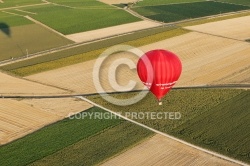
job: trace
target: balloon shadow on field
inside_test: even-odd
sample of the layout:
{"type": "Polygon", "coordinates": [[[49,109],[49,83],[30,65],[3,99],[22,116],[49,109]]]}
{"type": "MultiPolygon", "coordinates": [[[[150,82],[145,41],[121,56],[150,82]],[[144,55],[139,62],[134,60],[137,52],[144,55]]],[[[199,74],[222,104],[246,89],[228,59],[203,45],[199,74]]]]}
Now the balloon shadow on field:
{"type": "Polygon", "coordinates": [[[11,37],[11,31],[9,25],[5,24],[7,23],[1,23],[0,21],[0,31],[1,31],[6,35],[9,37],[11,37]]]}

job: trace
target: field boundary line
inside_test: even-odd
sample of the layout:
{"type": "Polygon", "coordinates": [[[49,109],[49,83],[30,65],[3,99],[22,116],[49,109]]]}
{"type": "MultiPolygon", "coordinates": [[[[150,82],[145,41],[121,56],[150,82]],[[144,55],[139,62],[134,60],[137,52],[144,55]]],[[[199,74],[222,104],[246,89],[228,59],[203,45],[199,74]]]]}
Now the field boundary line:
{"type": "MultiPolygon", "coordinates": [[[[165,27],[170,27],[175,25],[170,24],[172,25],[168,24],[170,25],[161,25],[149,28],[147,28],[139,30],[128,32],[114,35],[106,36],[108,37],[99,38],[92,40],[85,41],[76,43],[77,42],[71,41],[74,43],[66,45],[57,47],[55,48],[45,50],[30,54],[29,54],[28,58],[26,55],[21,57],[14,58],[14,60],[9,60],[9,59],[1,61],[0,62],[0,66],[3,66],[14,63],[29,59],[30,59],[48,54],[56,52],[58,52],[70,49],[77,47],[83,46],[84,45],[93,43],[103,41],[110,39],[116,38],[117,37],[124,36],[135,33],[144,31],[149,30],[156,28],[165,27]]],[[[66,37],[68,35],[64,35],[63,37],[69,40],[71,40],[66,37]]],[[[173,30],[175,29],[171,29],[169,30],[173,30]]]]}
{"type": "Polygon", "coordinates": [[[234,5],[239,5],[248,7],[250,6],[242,4],[236,3],[238,4],[230,2],[226,2],[222,1],[212,0],[213,2],[217,2],[222,3],[234,5]]]}
{"type": "Polygon", "coordinates": [[[29,16],[24,16],[24,17],[33,22],[37,24],[42,26],[47,29],[65,38],[66,38],[64,34],[61,33],[46,25],[41,22],[36,20],[29,16]]]}
{"type": "Polygon", "coordinates": [[[19,11],[25,13],[37,15],[37,13],[32,13],[34,12],[25,11],[20,9],[16,9],[14,10],[19,11]]]}
{"type": "Polygon", "coordinates": [[[37,6],[50,4],[46,2],[44,3],[34,4],[28,5],[18,6],[14,7],[0,8],[0,12],[2,10],[12,9],[16,9],[26,7],[30,7],[37,6]]]}
{"type": "MultiPolygon", "coordinates": [[[[96,95],[103,94],[113,94],[128,93],[132,92],[149,91],[147,90],[134,90],[132,91],[113,92],[101,93],[94,92],[92,93],[87,93],[83,94],[72,92],[73,93],[60,94],[54,95],[56,94],[52,94],[36,95],[35,94],[31,95],[24,94],[22,95],[18,94],[10,95],[8,93],[4,93],[0,94],[0,99],[3,98],[15,99],[20,98],[20,99],[31,98],[31,99],[36,98],[36,99],[43,98],[66,98],[70,97],[85,96],[83,97],[96,95]]],[[[250,84],[218,84],[216,85],[205,85],[187,86],[177,87],[173,87],[172,90],[176,90],[195,89],[203,89],[201,88],[210,89],[240,89],[249,90],[250,88],[250,84]]],[[[69,90],[47,84],[43,84],[39,82],[33,81],[34,83],[38,83],[42,85],[50,86],[55,88],[67,91],[71,92],[69,90]]],[[[27,80],[30,81],[32,80],[27,80]]]]}
{"type": "MultiPolygon", "coordinates": [[[[157,6],[170,5],[183,4],[197,3],[200,2],[207,2],[205,1],[200,1],[196,0],[198,1],[188,2],[183,2],[175,3],[161,4],[152,5],[148,5],[138,6],[140,5],[136,6],[136,5],[131,8],[134,8],[146,7],[150,6],[148,7],[154,6],[152,7],[157,6]]],[[[139,1],[138,3],[140,3],[139,1]]]]}
{"type": "MultiPolygon", "coordinates": [[[[235,41],[247,43],[245,40],[238,39],[224,36],[220,35],[212,34],[213,33],[204,32],[197,30],[189,29],[185,27],[183,27],[183,29],[198,33],[212,36],[226,39],[230,40],[234,40],[235,41]]],[[[196,26],[195,24],[194,26],[196,26]]]]}
{"type": "Polygon", "coordinates": [[[153,20],[143,16],[138,13],[134,11],[129,8],[123,10],[129,13],[134,16],[143,20],[154,22],[164,25],[166,23],[155,20],[153,20]]]}
{"type": "Polygon", "coordinates": [[[24,17],[24,15],[20,15],[15,13],[9,12],[3,10],[2,12],[5,13],[18,16],[24,17]]]}
{"type": "Polygon", "coordinates": [[[104,107],[84,97],[80,96],[76,96],[76,97],[85,101],[95,106],[107,111],[117,116],[142,127],[152,131],[158,134],[162,135],[166,137],[174,140],[178,142],[196,149],[204,152],[211,155],[231,162],[234,163],[244,166],[249,166],[248,164],[243,162],[226,156],[209,150],[192,144],[177,138],[170,135],[157,130],[147,126],[141,123],[137,122],[122,115],[104,107]]]}

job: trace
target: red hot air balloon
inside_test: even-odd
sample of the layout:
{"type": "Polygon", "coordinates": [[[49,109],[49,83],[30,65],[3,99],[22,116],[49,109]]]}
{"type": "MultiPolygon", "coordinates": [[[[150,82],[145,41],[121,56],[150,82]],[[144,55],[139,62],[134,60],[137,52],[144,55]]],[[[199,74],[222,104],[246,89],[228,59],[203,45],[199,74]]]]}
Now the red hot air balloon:
{"type": "Polygon", "coordinates": [[[169,51],[165,50],[153,50],[144,54],[139,60],[137,64],[137,72],[139,77],[145,86],[147,86],[151,92],[155,95],[159,102],[159,105],[162,105],[161,99],[163,98],[165,94],[167,94],[170,90],[175,84],[179,78],[182,70],[182,65],[180,59],[173,53],[169,51]]]}

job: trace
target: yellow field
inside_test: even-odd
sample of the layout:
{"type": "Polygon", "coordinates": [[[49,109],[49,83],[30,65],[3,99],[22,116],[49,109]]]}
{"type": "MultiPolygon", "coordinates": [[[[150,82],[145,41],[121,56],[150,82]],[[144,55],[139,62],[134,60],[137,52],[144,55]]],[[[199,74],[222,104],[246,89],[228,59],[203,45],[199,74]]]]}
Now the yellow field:
{"type": "MultiPolygon", "coordinates": [[[[224,38],[195,32],[193,32],[186,34],[141,47],[141,50],[146,51],[157,48],[170,50],[180,56],[180,58],[183,64],[183,71],[179,80],[176,86],[189,86],[213,84],[249,83],[250,75],[248,75],[249,71],[250,54],[250,47],[249,43],[224,38]]],[[[86,62],[50,71],[29,76],[26,78],[28,79],[74,91],[76,93],[96,93],[92,74],[94,65],[96,60],[86,62]]],[[[108,74],[111,65],[115,60],[125,57],[132,60],[136,64],[138,58],[137,58],[129,53],[122,52],[116,54],[116,58],[109,58],[101,68],[101,81],[103,86],[106,91],[114,91],[110,85],[115,80],[109,81],[108,74]]],[[[128,66],[125,65],[120,67],[118,72],[116,72],[117,80],[118,83],[124,85],[128,84],[129,80],[134,80],[140,84],[136,88],[141,90],[142,86],[135,70],[130,70],[128,66]]]]}
{"type": "Polygon", "coordinates": [[[26,103],[42,110],[44,110],[47,112],[52,113],[59,116],[64,117],[68,117],[69,114],[74,114],[80,112],[81,112],[92,107],[92,105],[79,99],[75,98],[55,98],[51,99],[25,99],[21,101],[25,103],[26,103]]]}
{"type": "Polygon", "coordinates": [[[220,21],[208,23],[200,25],[185,27],[186,29],[193,30],[197,31],[211,34],[216,35],[222,36],[235,39],[242,40],[250,39],[250,16],[246,16],[244,17],[235,18],[221,21],[220,21]]]}
{"type": "Polygon", "coordinates": [[[153,166],[151,165],[164,166],[168,165],[175,166],[198,165],[207,165],[230,166],[236,166],[237,164],[232,163],[198,150],[163,136],[159,135],[156,135],[151,138],[145,141],[133,148],[103,163],[102,166],[118,166],[116,165],[123,166],[153,166]]]}
{"type": "Polygon", "coordinates": [[[62,118],[58,116],[48,112],[41,110],[38,109],[31,106],[18,101],[7,99],[0,99],[0,144],[3,144],[11,141],[15,139],[19,138],[40,128],[46,125],[61,119],[62,118]]]}
{"type": "Polygon", "coordinates": [[[55,88],[30,81],[28,81],[24,79],[14,77],[0,72],[0,95],[9,95],[13,96],[18,95],[48,95],[63,94],[68,92],[66,91],[55,88]]]}
{"type": "Polygon", "coordinates": [[[70,114],[72,114],[83,111],[93,106],[83,101],[78,100],[73,98],[67,98],[65,99],[42,99],[24,100],[20,101],[8,99],[0,99],[0,145],[7,143],[16,139],[22,137],[51,123],[53,123],[66,117],[70,114]]]}
{"type": "Polygon", "coordinates": [[[136,31],[149,28],[160,26],[161,24],[155,22],[149,21],[139,21],[139,22],[124,24],[116,26],[106,28],[95,30],[84,32],[74,34],[66,35],[65,37],[75,42],[85,42],[99,39],[104,38],[110,37],[121,34],[126,33],[133,32],[131,31],[136,31]]]}

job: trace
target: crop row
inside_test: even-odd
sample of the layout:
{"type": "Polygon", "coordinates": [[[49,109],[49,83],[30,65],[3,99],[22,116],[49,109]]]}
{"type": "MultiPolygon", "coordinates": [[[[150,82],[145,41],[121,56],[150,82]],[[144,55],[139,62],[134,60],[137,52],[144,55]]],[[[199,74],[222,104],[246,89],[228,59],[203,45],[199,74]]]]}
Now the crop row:
{"type": "Polygon", "coordinates": [[[93,43],[62,51],[50,54],[19,62],[1,67],[1,69],[9,71],[21,76],[24,76],[33,74],[66,66],[86,61],[97,58],[107,47],[117,44],[122,44],[120,43],[131,45],[136,47],[148,44],[186,33],[189,31],[181,29],[175,29],[171,30],[172,28],[161,28],[147,31],[114,38],[103,41],[93,43]]]}
{"type": "Polygon", "coordinates": [[[41,3],[41,0],[10,0],[12,1],[7,0],[3,0],[3,2],[5,3],[0,3],[1,4],[0,7],[1,8],[14,7],[18,6],[29,5],[41,3]]]}
{"type": "Polygon", "coordinates": [[[215,0],[219,2],[231,3],[235,4],[244,5],[250,6],[250,1],[248,0],[215,0]]]}
{"type": "Polygon", "coordinates": [[[168,1],[164,0],[153,0],[155,1],[149,0],[142,0],[144,1],[140,1],[136,3],[136,6],[154,6],[158,5],[171,4],[187,3],[189,3],[201,1],[206,1],[204,0],[166,0],[168,1]]]}
{"type": "Polygon", "coordinates": [[[133,8],[133,10],[142,15],[151,19],[163,22],[172,22],[202,17],[221,14],[223,13],[232,12],[243,10],[249,10],[250,8],[250,7],[246,6],[233,4],[216,2],[212,1],[207,1],[205,2],[201,2],[187,3],[179,4],[163,5],[153,6],[137,7],[133,8]]]}
{"type": "Polygon", "coordinates": [[[123,122],[123,123],[112,128],[108,129],[103,132],[80,141],[57,152],[44,158],[33,163],[30,165],[86,165],[90,166],[91,165],[95,165],[108,159],[122,152],[126,149],[128,149],[134,146],[143,140],[154,134],[150,131],[139,126],[133,124],[129,122],[123,122]]]}
{"type": "Polygon", "coordinates": [[[77,115],[63,120],[43,128],[38,131],[6,145],[0,146],[0,162],[1,166],[9,165],[16,166],[27,165],[35,161],[42,159],[47,156],[52,155],[52,156],[65,155],[60,162],[63,163],[66,159],[68,163],[76,158],[71,157],[78,154],[79,157],[77,161],[82,163],[86,162],[88,165],[92,165],[97,162],[99,162],[117,153],[147,137],[153,134],[151,132],[117,118],[110,119],[98,118],[100,114],[108,113],[96,107],[93,107],[88,110],[77,115]],[[81,148],[79,153],[76,153],[75,147],[81,148]],[[93,114],[94,114],[98,114],[95,119],[93,114]],[[117,146],[112,146],[111,143],[115,144],[117,146]],[[130,135],[130,137],[126,137],[126,135],[130,135]]]}
{"type": "Polygon", "coordinates": [[[120,9],[112,7],[111,9],[101,9],[75,8],[61,6],[53,5],[44,5],[46,6],[32,7],[24,8],[24,10],[31,12],[36,13],[36,15],[29,15],[33,18],[52,28],[61,33],[66,35],[71,34],[92,30],[123,24],[128,23],[139,21],[142,20],[120,9]]]}
{"type": "MultiPolygon", "coordinates": [[[[131,112],[178,112],[182,115],[180,119],[149,119],[145,117],[141,119],[133,119],[139,122],[156,129],[167,133],[192,143],[235,158],[246,162],[250,162],[249,154],[250,152],[249,127],[250,125],[249,120],[250,116],[249,112],[250,105],[249,101],[250,97],[250,91],[229,89],[197,89],[193,90],[191,89],[181,90],[173,90],[163,99],[163,106],[157,106],[158,102],[152,94],[148,94],[144,99],[134,105],[123,107],[114,105],[107,102],[100,97],[96,96],[88,97],[93,101],[98,103],[109,109],[119,112],[131,112]]],[[[113,94],[113,97],[127,99],[137,95],[137,93],[127,93],[113,94]]]]}

